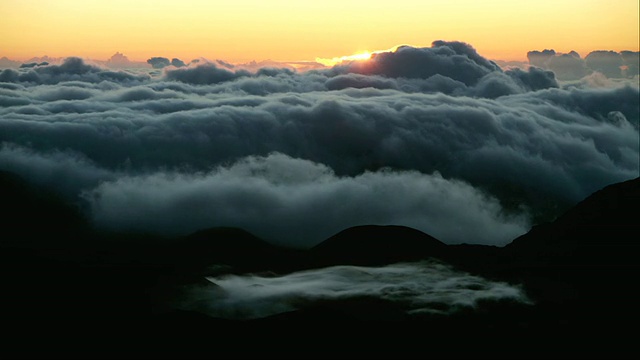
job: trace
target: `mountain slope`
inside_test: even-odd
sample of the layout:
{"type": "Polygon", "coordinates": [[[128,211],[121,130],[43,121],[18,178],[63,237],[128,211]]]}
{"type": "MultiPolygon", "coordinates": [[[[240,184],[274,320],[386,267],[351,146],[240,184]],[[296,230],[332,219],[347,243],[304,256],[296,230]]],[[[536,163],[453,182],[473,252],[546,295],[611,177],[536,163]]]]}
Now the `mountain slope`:
{"type": "Polygon", "coordinates": [[[377,265],[388,264],[393,262],[419,260],[429,257],[439,257],[445,252],[446,245],[434,237],[415,229],[402,226],[384,226],[368,225],[349,228],[334,235],[311,249],[311,255],[315,258],[319,265],[335,265],[340,264],[363,265],[377,265]]]}

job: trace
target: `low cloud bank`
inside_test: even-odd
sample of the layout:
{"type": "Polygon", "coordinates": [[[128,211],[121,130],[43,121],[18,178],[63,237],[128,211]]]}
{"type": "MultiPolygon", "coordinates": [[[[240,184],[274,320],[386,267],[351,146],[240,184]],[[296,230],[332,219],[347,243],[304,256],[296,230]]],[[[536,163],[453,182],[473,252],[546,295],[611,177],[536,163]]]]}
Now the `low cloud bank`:
{"type": "Polygon", "coordinates": [[[278,154],[265,157],[248,157],[228,167],[221,167],[212,172],[197,174],[161,173],[133,177],[123,176],[113,181],[106,181],[83,194],[98,225],[121,230],[149,231],[167,234],[183,234],[213,226],[233,226],[242,228],[264,238],[289,246],[310,247],[348,227],[366,224],[392,224],[409,226],[424,231],[447,243],[477,243],[502,245],[527,231],[529,224],[526,215],[506,215],[498,201],[463,182],[443,179],[439,174],[428,175],[413,171],[388,171],[368,172],[352,177],[339,177],[327,166],[278,154]]]}
{"type": "Polygon", "coordinates": [[[231,275],[207,278],[213,285],[194,288],[182,304],[184,308],[198,310],[216,317],[236,319],[252,319],[300,309],[321,302],[368,298],[386,301],[398,306],[408,314],[451,314],[463,309],[476,308],[482,301],[509,301],[529,304],[530,302],[520,287],[493,281],[459,271],[445,264],[428,261],[414,263],[402,263],[379,267],[340,266],[297,272],[281,276],[231,275]]]}

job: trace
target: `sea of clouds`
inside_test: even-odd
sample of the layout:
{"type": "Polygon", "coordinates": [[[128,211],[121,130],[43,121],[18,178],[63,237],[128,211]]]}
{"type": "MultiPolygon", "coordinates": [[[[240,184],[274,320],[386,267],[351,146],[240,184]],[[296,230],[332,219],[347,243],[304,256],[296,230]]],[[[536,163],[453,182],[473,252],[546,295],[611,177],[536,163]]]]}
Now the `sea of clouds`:
{"type": "Polygon", "coordinates": [[[526,231],[537,218],[550,218],[604,186],[638,176],[640,99],[637,78],[613,81],[597,72],[570,83],[559,82],[552,71],[536,67],[503,69],[464,43],[437,41],[427,48],[401,47],[392,52],[376,54],[368,61],[346,63],[330,68],[298,72],[286,68],[236,69],[203,62],[151,71],[113,71],[72,57],[59,64],[0,70],[0,169],[15,172],[33,183],[51,188],[80,206],[96,225],[110,229],[179,235],[214,226],[237,226],[277,243],[307,248],[347,227],[365,224],[393,224],[410,226],[426,232],[447,243],[475,243],[503,245],[526,231]]]}

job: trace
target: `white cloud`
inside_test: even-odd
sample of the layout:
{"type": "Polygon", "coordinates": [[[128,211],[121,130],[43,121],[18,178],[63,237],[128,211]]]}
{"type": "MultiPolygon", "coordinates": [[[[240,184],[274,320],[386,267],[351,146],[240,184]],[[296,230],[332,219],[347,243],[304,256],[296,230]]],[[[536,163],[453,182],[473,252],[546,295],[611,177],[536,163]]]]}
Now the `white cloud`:
{"type": "MultiPolygon", "coordinates": [[[[482,301],[499,301],[503,300],[529,304],[530,302],[520,287],[493,281],[459,271],[445,264],[429,261],[414,263],[401,263],[378,267],[339,266],[298,272],[277,276],[239,275],[230,275],[207,278],[214,286],[193,287],[183,302],[181,307],[201,311],[216,317],[240,319],[258,318],[302,308],[321,301],[334,301],[362,298],[371,298],[384,300],[400,306],[407,314],[450,314],[462,309],[474,308],[482,301]]],[[[369,314],[372,318],[377,315],[369,314]]]]}
{"type": "Polygon", "coordinates": [[[368,172],[355,176],[337,177],[331,169],[323,165],[278,154],[273,154],[267,157],[248,157],[228,167],[221,167],[209,173],[158,173],[131,177],[123,176],[114,181],[106,181],[85,194],[95,220],[100,225],[121,230],[152,231],[168,234],[184,234],[203,228],[215,226],[234,226],[243,228],[261,237],[292,246],[309,247],[350,226],[366,224],[392,224],[410,226],[430,234],[447,243],[479,243],[501,245],[529,230],[526,216],[506,216],[496,199],[485,195],[464,182],[447,180],[436,174],[428,175],[413,171],[388,171],[368,172]]]}

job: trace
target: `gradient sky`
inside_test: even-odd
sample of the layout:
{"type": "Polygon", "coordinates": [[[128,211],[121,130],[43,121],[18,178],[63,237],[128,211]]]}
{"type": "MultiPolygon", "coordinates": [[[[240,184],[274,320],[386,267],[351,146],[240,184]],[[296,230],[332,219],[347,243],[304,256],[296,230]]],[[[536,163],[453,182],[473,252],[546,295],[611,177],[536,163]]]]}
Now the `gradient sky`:
{"type": "Polygon", "coordinates": [[[457,40],[470,43],[484,56],[496,59],[524,60],[528,50],[552,48],[560,52],[576,50],[583,56],[595,49],[638,51],[638,0],[544,0],[532,1],[484,0],[394,0],[329,0],[317,1],[279,0],[236,0],[232,1],[176,0],[0,0],[0,55],[22,60],[35,56],[79,56],[105,60],[119,50],[133,60],[145,60],[152,56],[179,57],[187,61],[200,56],[238,62],[269,59],[281,61],[314,60],[388,48],[401,44],[429,46],[433,40],[457,40]]]}

